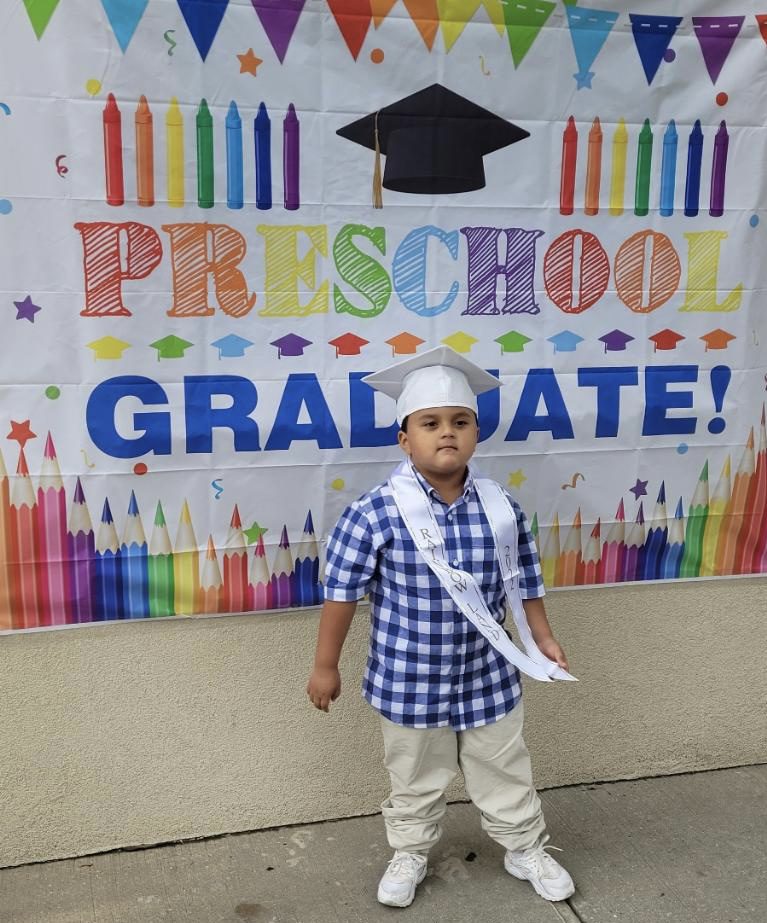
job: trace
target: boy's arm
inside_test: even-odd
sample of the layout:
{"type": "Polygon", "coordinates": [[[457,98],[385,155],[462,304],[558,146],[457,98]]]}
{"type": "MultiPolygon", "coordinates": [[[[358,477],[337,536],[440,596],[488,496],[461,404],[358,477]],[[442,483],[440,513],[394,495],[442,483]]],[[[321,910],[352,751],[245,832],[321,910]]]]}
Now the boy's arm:
{"type": "Polygon", "coordinates": [[[529,626],[534,640],[541,651],[545,656],[554,661],[565,670],[569,670],[567,658],[562,648],[553,635],[545,610],[543,598],[537,598],[523,599],[523,605],[529,626]]]}
{"type": "Polygon", "coordinates": [[[357,606],[357,601],[342,601],[326,600],[323,605],[319,625],[314,667],[307,685],[307,693],[312,703],[317,709],[328,712],[331,702],[337,700],[341,690],[341,682],[338,665],[342,649],[357,606]]]}

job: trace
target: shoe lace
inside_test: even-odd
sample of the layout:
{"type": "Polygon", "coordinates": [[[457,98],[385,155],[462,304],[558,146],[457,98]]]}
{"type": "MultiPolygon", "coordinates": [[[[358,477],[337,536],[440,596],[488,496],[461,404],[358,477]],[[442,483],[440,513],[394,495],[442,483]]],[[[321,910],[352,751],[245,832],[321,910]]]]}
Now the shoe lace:
{"type": "Polygon", "coordinates": [[[388,874],[392,875],[411,874],[416,874],[420,865],[420,857],[414,855],[409,853],[401,853],[395,855],[388,865],[388,874]]]}
{"type": "Polygon", "coordinates": [[[529,850],[524,856],[523,861],[527,864],[533,867],[537,875],[541,876],[545,876],[549,875],[555,877],[558,872],[558,863],[546,850],[551,850],[562,852],[562,849],[547,843],[546,845],[535,847],[529,850]]]}

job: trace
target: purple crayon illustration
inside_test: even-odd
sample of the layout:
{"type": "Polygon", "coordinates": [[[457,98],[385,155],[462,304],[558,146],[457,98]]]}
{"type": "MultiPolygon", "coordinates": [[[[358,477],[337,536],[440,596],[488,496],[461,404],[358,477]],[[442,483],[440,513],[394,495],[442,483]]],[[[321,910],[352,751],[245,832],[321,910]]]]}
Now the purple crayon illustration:
{"type": "Polygon", "coordinates": [[[625,550],[623,560],[622,580],[626,582],[642,579],[645,538],[645,523],[642,503],[640,502],[635,522],[626,528],[625,537],[625,550]]]}
{"type": "Polygon", "coordinates": [[[288,608],[292,603],[292,584],[293,564],[286,526],[283,526],[279,546],[276,553],[271,575],[272,603],[272,608],[288,608]]]}
{"type": "Polygon", "coordinates": [[[283,170],[284,192],[284,206],[286,210],[297,210],[300,206],[299,178],[300,170],[300,124],[296,113],[294,104],[290,103],[283,124],[283,170]]]}
{"type": "Polygon", "coordinates": [[[712,164],[709,215],[713,217],[719,217],[723,215],[725,194],[725,180],[729,139],[726,123],[723,119],[715,136],[712,164]]]}
{"type": "Polygon", "coordinates": [[[70,597],[71,603],[70,618],[73,623],[86,623],[94,619],[92,598],[94,579],[95,539],[90,516],[79,476],[76,483],[69,519],[67,538],[68,561],[70,570],[70,597]]]}

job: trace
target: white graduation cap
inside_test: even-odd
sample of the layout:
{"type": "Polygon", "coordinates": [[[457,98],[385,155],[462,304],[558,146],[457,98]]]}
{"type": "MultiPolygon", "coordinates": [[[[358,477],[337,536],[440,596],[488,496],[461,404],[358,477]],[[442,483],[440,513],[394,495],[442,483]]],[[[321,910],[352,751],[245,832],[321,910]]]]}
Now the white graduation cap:
{"type": "Polygon", "coordinates": [[[410,414],[421,409],[451,406],[466,407],[476,414],[478,410],[477,395],[499,387],[502,382],[454,350],[446,346],[440,346],[366,376],[361,380],[375,389],[395,399],[397,403],[397,419],[400,424],[410,414]]]}

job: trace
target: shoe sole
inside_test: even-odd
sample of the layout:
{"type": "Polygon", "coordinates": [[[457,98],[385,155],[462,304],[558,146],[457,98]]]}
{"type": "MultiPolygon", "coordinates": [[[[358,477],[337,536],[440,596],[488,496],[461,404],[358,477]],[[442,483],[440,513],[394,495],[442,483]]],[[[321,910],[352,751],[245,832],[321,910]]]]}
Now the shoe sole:
{"type": "Polygon", "coordinates": [[[516,879],[529,882],[539,896],[548,901],[553,902],[557,902],[565,900],[574,894],[575,890],[574,886],[569,890],[561,894],[561,896],[554,896],[542,890],[535,882],[522,872],[508,866],[504,864],[505,870],[516,879]]]}
{"type": "Polygon", "coordinates": [[[381,905],[403,908],[410,906],[414,900],[417,887],[424,879],[427,871],[427,867],[425,867],[416,879],[415,887],[413,891],[413,894],[410,899],[403,902],[398,902],[389,898],[382,898],[379,891],[376,898],[381,905]]]}

